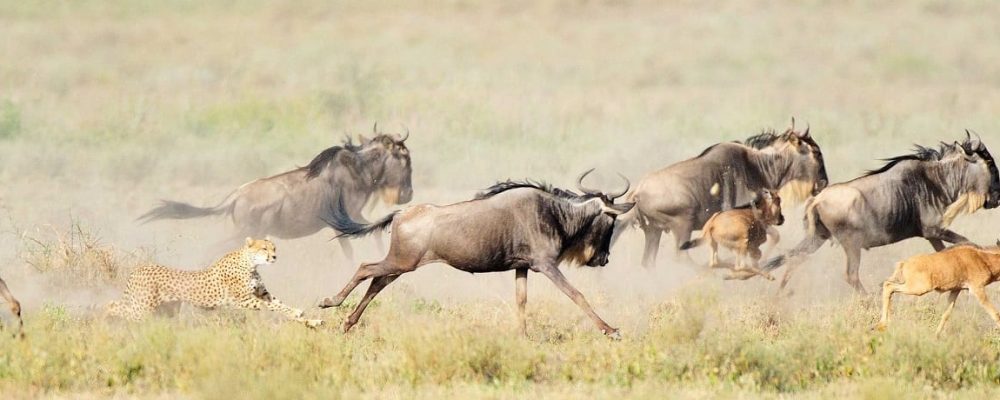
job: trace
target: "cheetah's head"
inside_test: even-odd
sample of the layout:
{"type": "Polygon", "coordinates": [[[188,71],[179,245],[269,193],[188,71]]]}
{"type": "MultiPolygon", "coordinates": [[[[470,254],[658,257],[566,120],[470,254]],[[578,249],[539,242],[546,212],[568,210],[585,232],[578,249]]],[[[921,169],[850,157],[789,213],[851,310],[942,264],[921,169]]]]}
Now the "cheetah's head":
{"type": "Polygon", "coordinates": [[[254,265],[264,265],[274,263],[276,260],[276,248],[273,242],[269,238],[261,239],[254,239],[247,236],[245,248],[251,255],[253,260],[254,265]]]}

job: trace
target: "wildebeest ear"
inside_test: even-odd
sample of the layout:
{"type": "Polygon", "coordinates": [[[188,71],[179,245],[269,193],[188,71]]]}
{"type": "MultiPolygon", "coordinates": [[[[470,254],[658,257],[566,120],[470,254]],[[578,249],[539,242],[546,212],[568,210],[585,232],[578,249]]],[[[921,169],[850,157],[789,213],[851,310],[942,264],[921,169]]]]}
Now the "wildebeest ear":
{"type": "Polygon", "coordinates": [[[269,242],[272,242],[272,238],[268,235],[266,235],[264,239],[265,240],[269,242]]]}
{"type": "Polygon", "coordinates": [[[250,246],[253,242],[253,240],[250,236],[246,237],[245,242],[246,246],[250,246]]]}

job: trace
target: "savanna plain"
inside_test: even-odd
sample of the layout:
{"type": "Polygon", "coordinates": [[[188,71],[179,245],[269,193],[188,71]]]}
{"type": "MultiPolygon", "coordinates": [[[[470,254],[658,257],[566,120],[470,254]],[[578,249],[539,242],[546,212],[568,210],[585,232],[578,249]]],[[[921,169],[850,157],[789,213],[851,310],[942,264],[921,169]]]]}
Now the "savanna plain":
{"type": "MultiPolygon", "coordinates": [[[[177,319],[157,318],[132,324],[102,319],[100,307],[120,294],[129,269],[150,261],[187,269],[204,267],[223,254],[231,227],[225,218],[138,224],[135,219],[164,197],[211,206],[242,183],[300,166],[347,135],[368,134],[374,122],[390,133],[409,128],[415,204],[461,202],[497,180],[531,178],[572,189],[576,174],[596,166],[593,185],[618,185],[617,171],[636,181],[645,173],[695,155],[714,142],[743,139],[763,129],[806,123],[822,148],[832,183],[851,179],[912,147],[958,140],[973,128],[995,153],[1000,150],[1000,3],[987,1],[516,1],[240,2],[218,1],[0,1],[0,274],[24,305],[26,339],[13,339],[10,324],[0,336],[0,393],[5,398],[613,398],[995,398],[1000,395],[1000,336],[978,305],[964,294],[942,338],[933,337],[944,299],[933,294],[918,299],[897,296],[897,316],[888,332],[873,332],[879,300],[855,295],[843,279],[844,261],[841,249],[827,245],[808,261],[791,285],[793,294],[779,296],[774,281],[726,281],[704,267],[705,251],[692,251],[693,264],[674,256],[667,237],[655,269],[640,268],[642,237],[638,230],[626,231],[605,268],[566,268],[567,276],[625,338],[610,342],[544,277],[529,275],[528,339],[517,334],[513,273],[474,276],[439,265],[426,266],[388,286],[349,335],[338,331],[348,309],[319,310],[314,304],[342,287],[357,266],[347,261],[328,230],[306,238],[277,241],[280,262],[260,269],[271,292],[327,324],[314,331],[263,312],[183,310],[177,319]]],[[[865,252],[861,272],[868,291],[877,292],[896,260],[932,249],[926,241],[914,240],[865,252]]],[[[1000,234],[1000,212],[988,210],[958,219],[952,228],[979,243],[993,243],[1000,234]]],[[[788,203],[779,252],[801,240],[802,206],[788,203]]],[[[370,238],[355,241],[358,262],[382,258],[370,238]]],[[[370,221],[397,207],[377,204],[366,213],[370,221]]]]}

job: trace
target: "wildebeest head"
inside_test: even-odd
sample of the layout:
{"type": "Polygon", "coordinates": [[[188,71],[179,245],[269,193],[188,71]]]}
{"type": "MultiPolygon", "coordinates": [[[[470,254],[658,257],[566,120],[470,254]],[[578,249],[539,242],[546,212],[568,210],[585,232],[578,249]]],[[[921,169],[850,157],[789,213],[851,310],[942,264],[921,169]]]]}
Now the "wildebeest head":
{"type": "Polygon", "coordinates": [[[583,185],[583,179],[594,170],[590,169],[579,176],[576,187],[584,194],[578,196],[577,202],[598,205],[600,212],[592,220],[589,229],[585,230],[574,247],[572,257],[582,264],[593,267],[606,265],[609,260],[610,247],[616,218],[620,215],[626,213],[631,210],[635,203],[629,203],[615,204],[614,201],[627,193],[630,187],[628,179],[620,175],[625,182],[625,187],[618,191],[605,193],[594,189],[589,188],[583,185]]]}
{"type": "Polygon", "coordinates": [[[821,149],[811,136],[809,126],[802,133],[795,130],[793,117],[791,126],[782,133],[766,132],[747,139],[745,144],[763,151],[768,151],[780,154],[788,158],[791,162],[787,177],[781,189],[785,196],[797,201],[802,200],[811,195],[816,195],[827,186],[829,182],[821,149]]]}
{"type": "Polygon", "coordinates": [[[993,158],[989,151],[978,135],[975,139],[971,138],[970,130],[966,130],[966,139],[961,145],[962,150],[964,151],[967,157],[971,157],[973,154],[984,163],[990,174],[990,178],[989,187],[984,205],[984,208],[990,209],[1000,207],[1000,174],[993,158]]]}
{"type": "Polygon", "coordinates": [[[411,180],[412,168],[410,154],[405,142],[409,135],[409,130],[403,135],[394,135],[379,133],[376,124],[373,128],[374,137],[369,138],[361,137],[361,144],[357,152],[363,155],[364,159],[371,163],[369,167],[372,172],[372,179],[381,198],[387,204],[404,204],[411,201],[413,192],[411,180]]]}
{"type": "Polygon", "coordinates": [[[781,199],[778,194],[766,189],[758,192],[750,204],[753,211],[756,217],[766,224],[771,225],[781,225],[785,222],[781,207],[781,199]]]}

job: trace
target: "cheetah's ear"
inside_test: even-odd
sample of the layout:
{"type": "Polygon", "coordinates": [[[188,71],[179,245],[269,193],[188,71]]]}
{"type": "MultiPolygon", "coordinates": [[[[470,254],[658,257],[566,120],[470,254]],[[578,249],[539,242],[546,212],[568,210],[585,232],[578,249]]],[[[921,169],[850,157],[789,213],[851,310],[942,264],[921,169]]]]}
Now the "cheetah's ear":
{"type": "Polygon", "coordinates": [[[273,242],[272,238],[268,235],[266,235],[264,240],[269,242],[273,242]]]}
{"type": "Polygon", "coordinates": [[[246,246],[250,246],[253,242],[253,240],[252,238],[248,236],[245,241],[246,245],[246,246]]]}

